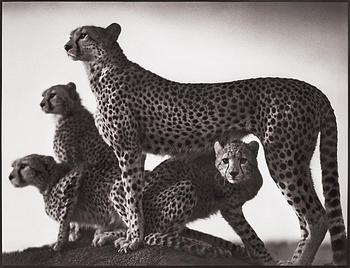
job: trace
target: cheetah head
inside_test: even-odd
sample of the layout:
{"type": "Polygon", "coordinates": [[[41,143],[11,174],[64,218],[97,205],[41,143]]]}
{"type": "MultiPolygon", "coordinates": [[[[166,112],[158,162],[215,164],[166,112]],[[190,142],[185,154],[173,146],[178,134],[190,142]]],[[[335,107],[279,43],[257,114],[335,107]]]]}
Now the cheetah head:
{"type": "Polygon", "coordinates": [[[10,182],[16,187],[23,187],[31,185],[37,187],[41,193],[46,189],[51,168],[56,163],[53,157],[35,154],[31,154],[24,157],[17,159],[12,164],[13,169],[9,176],[10,182]]]}
{"type": "Polygon", "coordinates": [[[250,176],[253,170],[253,173],[258,172],[257,163],[257,157],[259,146],[258,142],[254,141],[247,144],[240,141],[236,141],[229,143],[223,147],[222,147],[217,140],[214,145],[216,157],[215,165],[222,177],[224,177],[227,181],[231,183],[236,183],[248,179],[248,172],[250,176]]]}
{"type": "Polygon", "coordinates": [[[64,115],[72,112],[74,108],[81,104],[81,100],[76,90],[76,85],[71,82],[65,85],[55,85],[45,90],[42,94],[43,98],[40,104],[42,110],[46,113],[64,115]]]}
{"type": "Polygon", "coordinates": [[[108,55],[110,50],[113,49],[116,42],[121,31],[120,25],[116,23],[113,23],[106,28],[104,28],[93,26],[83,26],[76,29],[71,32],[69,41],[65,45],[64,47],[69,57],[77,61],[95,61],[108,55]]]}

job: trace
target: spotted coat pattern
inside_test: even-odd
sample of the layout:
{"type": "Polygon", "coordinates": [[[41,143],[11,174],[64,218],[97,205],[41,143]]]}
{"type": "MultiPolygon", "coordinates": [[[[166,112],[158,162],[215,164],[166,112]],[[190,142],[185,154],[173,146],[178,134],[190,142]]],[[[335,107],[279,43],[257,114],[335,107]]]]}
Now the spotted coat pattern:
{"type": "MultiPolygon", "coordinates": [[[[118,159],[122,174],[124,196],[128,211],[123,217],[128,227],[128,236],[119,242],[122,250],[135,249],[144,238],[144,220],[142,206],[142,190],[144,183],[144,168],[141,160],[143,152],[174,155],[204,150],[211,147],[215,141],[238,132],[253,134],[258,137],[263,147],[270,174],[288,202],[296,212],[301,227],[301,239],[290,261],[294,265],[310,265],[328,229],[330,231],[334,263],[346,264],[347,248],[345,228],[340,204],[337,163],[337,128],[334,112],[326,96],[314,86],[295,79],[279,78],[259,78],[220,83],[180,83],[168,80],[157,75],[128,60],[117,42],[122,27],[115,23],[106,28],[91,26],[83,26],[74,30],[65,46],[68,55],[74,60],[82,61],[86,69],[91,88],[97,103],[97,123],[99,131],[107,143],[112,146],[118,159]],[[319,132],[321,137],[320,142],[322,178],[326,209],[324,209],[315,192],[309,167],[319,132]]],[[[119,191],[115,186],[112,191],[119,191]]]]}
{"type": "Polygon", "coordinates": [[[94,121],[93,115],[81,104],[81,100],[74,83],[71,82],[65,85],[61,84],[52,86],[43,92],[43,98],[40,104],[41,108],[45,113],[52,114],[58,117],[54,137],[53,148],[57,159],[61,162],[65,162],[74,166],[80,163],[87,162],[92,164],[105,163],[109,162],[113,164],[118,165],[117,159],[114,154],[113,149],[107,145],[99,134],[94,121]]]}
{"type": "MultiPolygon", "coordinates": [[[[262,182],[255,158],[256,152],[247,150],[233,161],[240,161],[241,157],[246,157],[254,163],[243,167],[244,173],[239,181],[232,184],[226,182],[225,178],[220,176],[214,165],[215,158],[214,153],[204,154],[192,159],[170,159],[163,162],[151,172],[147,172],[143,206],[145,210],[146,231],[145,244],[154,245],[173,248],[201,256],[231,256],[232,254],[249,255],[254,262],[262,264],[274,264],[273,260],[266,250],[263,243],[257,236],[244,217],[241,208],[244,203],[254,197],[260,188],[262,182]],[[200,218],[205,218],[219,211],[241,237],[245,247],[237,246],[225,240],[186,228],[185,224],[200,218]]],[[[105,165],[81,165],[72,170],[65,164],[57,164],[51,157],[38,155],[29,155],[15,161],[13,165],[14,169],[10,175],[11,183],[18,187],[33,185],[39,188],[43,195],[47,214],[60,223],[60,247],[67,239],[67,223],[78,223],[85,226],[94,226],[99,228],[94,237],[93,245],[101,246],[106,243],[126,236],[126,232],[115,228],[123,227],[113,207],[114,206],[126,213],[124,199],[120,198],[120,203],[112,203],[113,193],[109,194],[117,176],[121,188],[120,170],[117,166],[105,165]],[[107,199],[110,194],[112,199],[107,199]]],[[[75,235],[76,224],[71,224],[71,236],[75,235]]],[[[240,142],[236,142],[244,148],[248,146],[240,142]]]]}
{"type": "MultiPolygon", "coordinates": [[[[101,232],[113,230],[117,234],[121,235],[125,226],[119,215],[113,207],[108,194],[113,184],[115,176],[120,176],[120,172],[109,165],[79,165],[72,169],[67,163],[57,163],[52,157],[42,155],[32,154],[15,160],[13,164],[13,170],[9,177],[12,184],[17,187],[24,187],[30,185],[37,187],[42,195],[44,200],[46,213],[53,219],[59,223],[59,231],[57,242],[53,245],[53,249],[57,251],[61,249],[69,239],[72,240],[79,238],[79,226],[88,227],[97,229],[95,236],[101,232]]],[[[93,245],[96,245],[96,236],[93,241],[93,245]]]]}

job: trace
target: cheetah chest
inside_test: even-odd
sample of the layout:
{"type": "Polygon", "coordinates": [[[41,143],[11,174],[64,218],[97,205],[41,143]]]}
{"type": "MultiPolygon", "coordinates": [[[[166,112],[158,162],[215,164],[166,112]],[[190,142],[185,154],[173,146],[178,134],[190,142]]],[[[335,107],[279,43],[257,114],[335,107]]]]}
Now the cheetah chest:
{"type": "Polygon", "coordinates": [[[105,143],[109,146],[111,146],[110,140],[111,140],[110,134],[106,126],[104,117],[103,116],[100,112],[98,108],[94,116],[95,122],[95,124],[97,128],[99,133],[103,139],[105,143]]]}

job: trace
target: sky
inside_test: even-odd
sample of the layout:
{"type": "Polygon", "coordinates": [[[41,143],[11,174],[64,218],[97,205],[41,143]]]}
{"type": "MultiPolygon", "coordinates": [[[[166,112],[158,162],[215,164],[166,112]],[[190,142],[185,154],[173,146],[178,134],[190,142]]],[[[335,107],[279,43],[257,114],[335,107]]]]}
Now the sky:
{"type": "MultiPolygon", "coordinates": [[[[116,21],[123,28],[118,41],[129,59],[165,78],[181,82],[219,82],[258,77],[290,77],[305,81],[319,88],[329,99],[335,111],[338,125],[338,160],[341,201],[345,219],[347,218],[348,158],[348,48],[347,3],[246,3],[242,2],[202,3],[63,3],[9,3],[3,3],[2,16],[2,247],[5,252],[53,243],[57,237],[58,225],[45,214],[43,200],[36,188],[30,187],[18,189],[11,185],[8,179],[13,159],[32,153],[53,155],[52,146],[55,122],[51,116],[40,111],[41,92],[53,85],[74,82],[85,106],[94,113],[96,106],[83,65],[68,58],[63,48],[72,30],[81,25],[93,25],[105,27],[116,21]]],[[[248,221],[263,241],[299,240],[299,226],[297,218],[269,175],[261,147],[258,157],[259,167],[264,179],[264,184],[256,197],[242,207],[248,221]]],[[[206,219],[192,223],[188,226],[232,241],[240,241],[238,237],[219,214],[206,219]]],[[[322,194],[319,150],[317,146],[311,165],[316,190],[322,203],[324,199],[322,194]]],[[[152,169],[166,158],[148,154],[145,168],[152,169]]],[[[254,136],[249,136],[245,141],[258,140],[254,136]]],[[[327,234],[326,242],[330,242],[327,234]]]]}

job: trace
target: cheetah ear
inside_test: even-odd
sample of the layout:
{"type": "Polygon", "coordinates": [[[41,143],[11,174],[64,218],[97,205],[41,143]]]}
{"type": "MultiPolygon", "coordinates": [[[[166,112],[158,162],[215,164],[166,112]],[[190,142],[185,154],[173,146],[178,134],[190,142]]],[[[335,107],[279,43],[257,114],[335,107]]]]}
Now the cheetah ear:
{"type": "Polygon", "coordinates": [[[216,141],[214,145],[214,149],[217,156],[219,153],[220,152],[224,149],[223,148],[219,142],[220,141],[216,141]]]}
{"type": "Polygon", "coordinates": [[[51,169],[52,166],[56,163],[55,159],[51,156],[43,156],[42,159],[43,163],[44,163],[47,170],[51,169]]]}
{"type": "Polygon", "coordinates": [[[76,85],[72,82],[70,82],[66,85],[69,90],[68,91],[69,95],[72,100],[80,100],[80,97],[77,91],[76,90],[76,85]]]}
{"type": "Polygon", "coordinates": [[[259,148],[259,143],[257,141],[253,141],[249,143],[248,142],[248,147],[254,152],[255,156],[256,157],[257,157],[259,148]]]}
{"type": "Polygon", "coordinates": [[[76,86],[73,82],[69,82],[67,85],[68,88],[74,90],[76,90],[76,86]]]}
{"type": "Polygon", "coordinates": [[[111,24],[105,29],[109,35],[113,42],[115,42],[118,38],[121,31],[121,27],[120,25],[116,23],[113,23],[111,24]]]}

